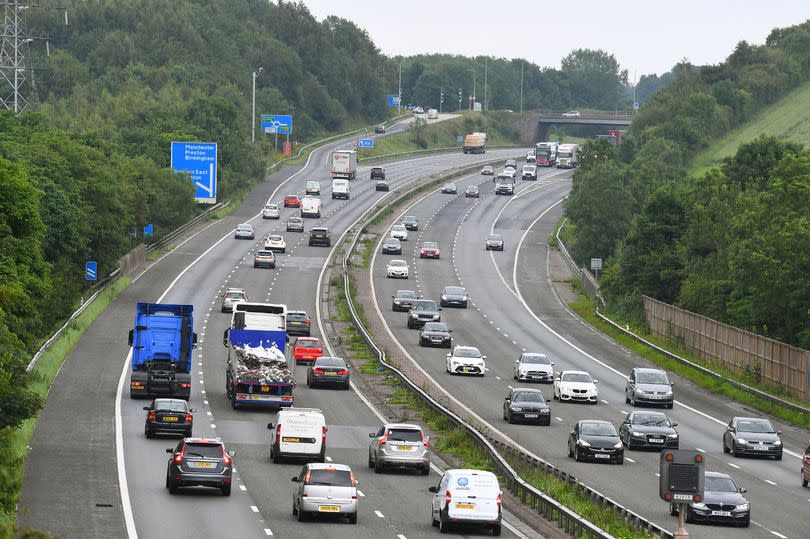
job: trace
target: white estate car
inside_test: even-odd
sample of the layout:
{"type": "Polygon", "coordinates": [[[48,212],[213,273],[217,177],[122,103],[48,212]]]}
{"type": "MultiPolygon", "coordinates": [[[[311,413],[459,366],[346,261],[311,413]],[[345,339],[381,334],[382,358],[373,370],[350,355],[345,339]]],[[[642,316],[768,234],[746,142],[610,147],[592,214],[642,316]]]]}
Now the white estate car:
{"type": "Polygon", "coordinates": [[[446,372],[453,374],[471,374],[480,376],[484,376],[486,369],[485,361],[486,356],[482,355],[480,351],[477,347],[456,345],[452,353],[448,353],[446,357],[446,372]]]}
{"type": "Polygon", "coordinates": [[[276,234],[269,234],[266,238],[264,242],[264,249],[283,253],[286,251],[286,243],[283,236],[276,234]]]}
{"type": "Polygon", "coordinates": [[[263,219],[280,219],[279,209],[277,204],[270,203],[268,202],[263,209],[262,215],[263,219]]]}
{"type": "Polygon", "coordinates": [[[589,373],[585,371],[566,370],[559,373],[555,378],[553,384],[554,398],[562,401],[585,402],[597,405],[598,397],[597,381],[593,379],[589,373]]]}
{"type": "Polygon", "coordinates": [[[514,368],[514,379],[521,381],[552,382],[554,373],[553,368],[553,364],[545,354],[539,353],[525,352],[515,361],[514,368]]]}
{"type": "Polygon", "coordinates": [[[402,241],[407,241],[408,237],[408,232],[406,228],[403,224],[396,224],[391,227],[390,237],[396,238],[402,241]]]}
{"type": "Polygon", "coordinates": [[[387,266],[387,278],[403,278],[407,279],[409,275],[409,269],[406,261],[401,259],[394,259],[389,262],[387,266]]]}

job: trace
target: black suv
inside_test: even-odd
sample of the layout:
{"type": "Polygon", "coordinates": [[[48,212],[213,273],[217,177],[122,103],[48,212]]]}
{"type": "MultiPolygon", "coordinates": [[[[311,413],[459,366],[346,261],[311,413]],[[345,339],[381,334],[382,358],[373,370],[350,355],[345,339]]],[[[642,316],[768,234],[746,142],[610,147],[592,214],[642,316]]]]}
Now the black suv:
{"type": "Polygon", "coordinates": [[[451,348],[452,339],[450,334],[452,330],[448,329],[447,324],[440,322],[426,322],[423,326],[420,335],[419,346],[437,346],[451,348]]]}
{"type": "Polygon", "coordinates": [[[439,312],[441,309],[434,300],[420,300],[412,301],[411,307],[409,311],[407,323],[407,328],[421,328],[426,322],[437,322],[441,321],[441,316],[439,312]]]}
{"type": "Polygon", "coordinates": [[[370,175],[370,180],[378,179],[385,180],[386,176],[384,167],[380,166],[376,166],[371,168],[370,175]]]}
{"type": "Polygon", "coordinates": [[[220,489],[223,496],[231,495],[232,475],[232,458],[236,452],[225,450],[222,440],[218,438],[185,438],[174,448],[165,449],[171,456],[168,462],[166,477],[166,486],[170,494],[176,494],[178,487],[201,486],[206,486],[220,489]]]}
{"type": "Polygon", "coordinates": [[[328,247],[331,246],[331,239],[329,231],[326,227],[319,226],[317,227],[313,227],[310,232],[309,242],[309,246],[320,245],[328,247]]]}

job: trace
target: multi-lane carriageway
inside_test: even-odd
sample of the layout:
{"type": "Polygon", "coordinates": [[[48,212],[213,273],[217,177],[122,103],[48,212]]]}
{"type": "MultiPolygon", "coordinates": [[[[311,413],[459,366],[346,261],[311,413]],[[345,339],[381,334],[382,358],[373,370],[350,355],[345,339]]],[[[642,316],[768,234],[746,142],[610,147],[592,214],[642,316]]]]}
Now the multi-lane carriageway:
{"type": "MultiPolygon", "coordinates": [[[[436,482],[438,475],[370,474],[366,464],[368,434],[383,421],[360,393],[310,389],[301,384],[296,391],[296,405],[324,409],[329,423],[327,458],[351,465],[359,480],[361,495],[358,525],[324,520],[298,523],[291,517],[291,479],[301,464],[271,464],[266,424],[276,418],[266,411],[232,410],[224,394],[224,358],[221,337],[230,317],[219,312],[221,294],[227,286],[246,287],[253,300],[280,302],[315,313],[316,285],[330,249],[306,246],[306,234],[283,233],[283,222],[298,210],[284,210],[280,221],[263,221],[258,213],[268,197],[278,202],[287,193],[301,193],[306,180],[321,179],[324,210],[321,220],[306,220],[307,230],[316,223],[330,226],[335,240],[372,204],[387,194],[375,192],[366,168],[361,168],[349,201],[330,199],[326,156],[341,144],[333,144],[313,153],[306,167],[279,187],[278,181],[265,182],[233,215],[202,230],[153,265],[108,308],[75,349],[55,383],[32,444],[20,507],[20,525],[51,531],[63,537],[253,537],[257,536],[394,537],[428,537],[438,532],[430,526],[428,487],[436,482]],[[215,492],[191,489],[171,497],[163,486],[167,459],[164,449],[176,445],[176,439],[146,439],[143,434],[143,401],[132,401],[127,394],[128,376],[126,334],[132,324],[135,301],[158,301],[194,304],[199,345],[195,352],[191,404],[195,409],[195,435],[219,436],[236,452],[234,493],[226,499],[215,492]],[[287,239],[287,253],[279,256],[277,270],[253,269],[252,256],[265,234],[280,229],[287,239]],[[256,242],[233,240],[234,225],[250,220],[257,228],[256,242]]],[[[461,165],[515,156],[513,151],[492,151],[483,156],[444,155],[406,160],[386,166],[392,188],[461,165]]],[[[506,525],[505,536],[536,537],[506,525]]],[[[297,380],[304,380],[304,367],[297,367],[297,380]]]]}
{"type": "MultiPolygon", "coordinates": [[[[595,489],[667,529],[674,530],[678,521],[658,498],[658,452],[626,451],[623,466],[575,462],[567,457],[567,435],[578,419],[604,419],[618,425],[631,406],[624,399],[626,375],[633,366],[647,365],[644,360],[596,332],[567,310],[555,291],[547,242],[562,211],[561,201],[570,189],[570,176],[555,170],[544,170],[537,182],[519,182],[516,196],[496,196],[490,179],[475,174],[457,181],[459,197],[433,192],[397,212],[397,216],[412,215],[420,219],[420,231],[411,233],[403,251],[412,272],[408,282],[385,278],[386,261],[400,256],[382,255],[378,246],[369,271],[378,315],[384,320],[389,333],[399,344],[401,353],[412,358],[444,391],[492,426],[534,454],[567,471],[595,489]],[[552,422],[551,426],[511,425],[502,419],[502,400],[517,382],[513,378],[513,361],[525,350],[547,353],[558,369],[587,369],[599,383],[600,403],[596,406],[551,402],[552,422]],[[390,311],[390,298],[395,289],[412,288],[425,297],[438,300],[443,286],[463,285],[472,299],[468,309],[444,308],[443,319],[453,331],[454,344],[478,346],[487,357],[488,373],[482,378],[447,375],[444,359],[447,350],[418,347],[417,331],[406,328],[405,314],[390,311]],[[437,241],[442,251],[442,260],[418,259],[418,246],[424,241],[437,241]],[[505,236],[505,252],[486,252],[482,241],[492,230],[505,236]],[[469,184],[480,184],[481,199],[464,198],[463,191],[469,184]]],[[[681,448],[704,452],[708,469],[729,473],[745,488],[752,507],[752,526],[747,529],[693,525],[688,527],[692,537],[809,537],[806,516],[810,507],[810,490],[802,488],[799,475],[800,457],[809,433],[788,425],[780,425],[786,450],[782,461],[734,457],[721,451],[721,437],[726,423],[734,415],[759,415],[756,411],[707,392],[680,378],[675,378],[675,409],[666,411],[681,435],[681,448]]],[[[551,386],[535,385],[551,400],[551,386]]]]}

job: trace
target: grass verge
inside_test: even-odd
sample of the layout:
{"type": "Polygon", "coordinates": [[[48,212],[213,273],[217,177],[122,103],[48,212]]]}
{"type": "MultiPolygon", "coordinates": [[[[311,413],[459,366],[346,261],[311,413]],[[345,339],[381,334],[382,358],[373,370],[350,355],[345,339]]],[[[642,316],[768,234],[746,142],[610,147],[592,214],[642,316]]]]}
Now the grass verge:
{"type": "MultiPolygon", "coordinates": [[[[595,314],[595,303],[589,298],[581,294],[580,299],[568,305],[578,315],[590,324],[623,346],[667,370],[674,372],[688,379],[703,388],[728,397],[792,424],[810,429],[810,416],[784,407],[738,388],[724,380],[711,377],[683,364],[621,332],[605,322],[595,314]]],[[[654,336],[633,328],[634,332],[653,343],[697,364],[704,366],[725,377],[738,381],[787,400],[802,404],[799,400],[777,392],[771,388],[763,385],[754,378],[740,375],[720,365],[709,363],[690,354],[688,350],[670,341],[654,336]]],[[[613,320],[619,324],[624,322],[613,320]]]]}
{"type": "MultiPolygon", "coordinates": [[[[50,388],[64,361],[78,341],[98,316],[132,281],[129,277],[121,277],[101,293],[94,301],[63,333],[42,355],[32,371],[33,382],[30,389],[45,399],[50,388]]],[[[22,484],[24,466],[30,441],[38,420],[38,416],[24,422],[19,428],[5,431],[0,439],[0,464],[7,475],[0,491],[0,537],[13,537],[16,518],[16,508],[22,484]]]]}

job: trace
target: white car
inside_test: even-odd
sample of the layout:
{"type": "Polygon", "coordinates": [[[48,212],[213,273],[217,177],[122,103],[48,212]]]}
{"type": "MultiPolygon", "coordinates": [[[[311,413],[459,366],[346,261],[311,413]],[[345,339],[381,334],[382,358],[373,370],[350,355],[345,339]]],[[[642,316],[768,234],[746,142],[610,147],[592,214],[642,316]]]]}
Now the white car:
{"type": "Polygon", "coordinates": [[[248,223],[238,224],[235,230],[234,235],[235,239],[254,239],[256,234],[252,225],[248,223]]]}
{"type": "Polygon", "coordinates": [[[500,172],[497,176],[502,177],[508,177],[514,179],[516,174],[516,170],[511,168],[505,168],[504,170],[500,172]]]}
{"type": "Polygon", "coordinates": [[[485,365],[486,356],[482,355],[480,351],[477,347],[456,345],[452,353],[448,353],[446,357],[446,372],[453,374],[471,374],[480,376],[484,376],[486,369],[486,363],[485,365]]]}
{"type": "Polygon", "coordinates": [[[279,219],[280,215],[278,205],[270,203],[267,203],[263,209],[262,215],[263,219],[279,219]]]}
{"type": "Polygon", "coordinates": [[[438,110],[434,109],[429,109],[427,113],[427,118],[430,119],[438,119],[439,115],[438,110]]]}
{"type": "Polygon", "coordinates": [[[406,228],[403,224],[396,224],[391,227],[390,237],[396,238],[402,241],[407,241],[408,237],[408,232],[406,228]]]}
{"type": "Polygon", "coordinates": [[[391,260],[387,266],[387,278],[403,278],[407,279],[409,275],[409,269],[406,261],[401,259],[395,259],[391,260]]]}
{"type": "Polygon", "coordinates": [[[267,250],[284,253],[286,250],[286,243],[282,235],[274,234],[269,234],[266,238],[264,242],[264,249],[267,250]]]}
{"type": "Polygon", "coordinates": [[[436,486],[431,486],[428,491],[434,494],[431,501],[432,526],[438,527],[441,533],[447,533],[452,525],[476,526],[490,530],[493,536],[501,536],[502,516],[501,503],[502,493],[496,475],[489,471],[470,469],[450,469],[444,473],[436,486]]]}
{"type": "Polygon", "coordinates": [[[305,192],[306,195],[320,195],[320,182],[314,180],[306,181],[305,192]]]}
{"type": "Polygon", "coordinates": [[[515,362],[513,376],[515,380],[522,381],[552,382],[554,378],[553,362],[544,354],[538,353],[527,352],[522,354],[515,362]]]}
{"type": "Polygon", "coordinates": [[[579,371],[567,370],[561,372],[554,378],[553,387],[553,398],[561,401],[582,402],[593,404],[598,404],[598,396],[597,381],[593,379],[589,373],[585,371],[579,371]]]}
{"type": "Polygon", "coordinates": [[[567,118],[578,118],[581,116],[580,112],[576,111],[569,111],[562,114],[562,117],[567,118]]]}

